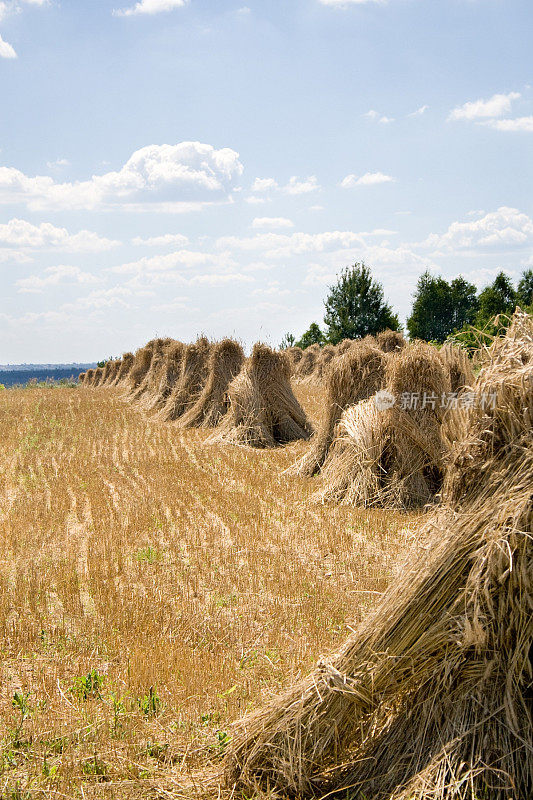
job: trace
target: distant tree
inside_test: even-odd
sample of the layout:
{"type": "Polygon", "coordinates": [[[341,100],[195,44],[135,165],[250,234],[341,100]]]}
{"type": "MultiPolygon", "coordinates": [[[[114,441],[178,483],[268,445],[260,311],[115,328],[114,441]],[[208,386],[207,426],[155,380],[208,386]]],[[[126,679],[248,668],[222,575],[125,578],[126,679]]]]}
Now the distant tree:
{"type": "Polygon", "coordinates": [[[427,270],[420,276],[415,293],[412,312],[407,321],[407,327],[411,338],[416,338],[428,341],[444,342],[448,336],[465,325],[472,322],[477,310],[476,290],[474,285],[469,283],[462,277],[458,277],[450,283],[440,276],[434,276],[427,270]]]}
{"type": "Polygon", "coordinates": [[[319,326],[316,322],[313,322],[308,329],[299,340],[295,342],[295,346],[305,349],[306,348],[313,344],[318,344],[322,346],[325,342],[324,335],[319,326]]]}
{"type": "Polygon", "coordinates": [[[465,325],[472,323],[478,310],[478,299],[475,285],[466,281],[461,275],[451,281],[450,286],[453,331],[460,330],[465,325]]]}
{"type": "Polygon", "coordinates": [[[525,308],[533,305],[533,269],[529,269],[524,271],[518,285],[517,296],[517,300],[518,304],[525,308]]]}
{"type": "Polygon", "coordinates": [[[513,312],[517,303],[517,294],[510,279],[504,272],[500,272],[497,276],[493,283],[482,290],[479,296],[479,308],[475,318],[474,324],[479,328],[489,325],[498,314],[511,315],[513,312]]]}
{"type": "Polygon", "coordinates": [[[279,347],[282,349],[287,349],[291,347],[295,346],[295,336],[291,333],[286,333],[283,337],[279,347]]]}
{"type": "Polygon", "coordinates": [[[380,283],[373,279],[370,269],[362,262],[346,268],[342,271],[336,284],[329,288],[329,294],[325,302],[326,311],[324,321],[327,328],[326,339],[334,345],[346,338],[353,339],[376,334],[384,329],[399,330],[401,326],[398,319],[384,299],[383,289],[380,283]]]}

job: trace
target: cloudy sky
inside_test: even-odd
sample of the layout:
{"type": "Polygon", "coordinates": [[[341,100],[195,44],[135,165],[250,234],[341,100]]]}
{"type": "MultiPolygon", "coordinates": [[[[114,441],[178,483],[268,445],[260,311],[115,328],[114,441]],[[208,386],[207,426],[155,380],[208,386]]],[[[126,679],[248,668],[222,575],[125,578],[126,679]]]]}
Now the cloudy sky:
{"type": "Polygon", "coordinates": [[[248,344],[259,338],[277,345],[286,330],[300,334],[312,320],[322,321],[325,290],[342,267],[362,258],[373,268],[395,310],[405,320],[418,275],[427,267],[449,278],[461,273],[482,287],[502,268],[515,278],[533,261],[533,83],[530,33],[533,16],[530,0],[131,0],[0,0],[0,362],[97,360],[138,346],[155,335],[169,335],[187,341],[202,332],[213,337],[231,334],[248,344]]]}

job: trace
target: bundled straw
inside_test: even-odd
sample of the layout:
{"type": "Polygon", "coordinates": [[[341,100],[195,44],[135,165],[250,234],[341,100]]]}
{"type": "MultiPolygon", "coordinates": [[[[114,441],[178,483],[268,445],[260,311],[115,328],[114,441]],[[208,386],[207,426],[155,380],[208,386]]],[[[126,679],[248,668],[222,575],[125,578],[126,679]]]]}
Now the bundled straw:
{"type": "Polygon", "coordinates": [[[397,331],[393,331],[389,329],[386,329],[377,334],[377,344],[385,353],[395,352],[402,349],[407,343],[402,333],[397,331]]]}
{"type": "Polygon", "coordinates": [[[81,372],[78,377],[78,383],[82,386],[85,382],[87,374],[86,372],[81,372]]]}
{"type": "Polygon", "coordinates": [[[326,345],[322,348],[316,363],[315,368],[312,374],[313,380],[321,381],[324,376],[332,360],[338,356],[337,349],[332,345],[326,345]]]}
{"type": "Polygon", "coordinates": [[[239,374],[245,359],[243,349],[239,343],[230,339],[225,339],[212,346],[208,362],[208,376],[204,388],[194,404],[179,420],[179,427],[215,427],[227,412],[229,407],[229,402],[227,394],[230,382],[239,374]]]}
{"type": "Polygon", "coordinates": [[[94,371],[92,382],[92,385],[95,387],[101,385],[103,376],[103,368],[101,367],[97,367],[94,371]]]}
{"type": "Polygon", "coordinates": [[[131,352],[123,353],[122,360],[121,358],[115,379],[112,384],[116,386],[125,384],[128,380],[130,371],[134,363],[134,356],[131,352]]]}
{"type": "Polygon", "coordinates": [[[308,438],[311,433],[311,428],[303,410],[294,396],[290,383],[290,364],[283,352],[277,352],[262,344],[256,344],[250,357],[239,374],[228,386],[228,395],[230,408],[210,440],[257,447],[272,447],[295,440],[308,438]]]}
{"type": "Polygon", "coordinates": [[[86,371],[84,385],[89,386],[87,385],[92,385],[94,379],[94,375],[95,369],[91,368],[86,371]]]}
{"type": "Polygon", "coordinates": [[[516,327],[522,326],[491,359],[474,386],[478,398],[494,395],[494,408],[480,402],[451,415],[449,435],[455,443],[443,496],[443,507],[434,513],[423,532],[427,545],[425,562],[418,554],[373,612],[337,653],[319,663],[315,671],[274,702],[240,722],[227,761],[227,781],[250,794],[257,786],[295,793],[375,800],[529,800],[533,793],[532,649],[533,643],[533,518],[532,501],[533,471],[532,423],[533,417],[533,321],[522,319],[516,327]]]}
{"type": "Polygon", "coordinates": [[[337,436],[322,470],[323,486],[316,499],[342,501],[350,504],[404,509],[421,507],[432,501],[442,485],[445,449],[441,433],[441,426],[445,409],[442,403],[449,393],[449,380],[436,348],[422,342],[416,342],[390,356],[386,370],[387,397],[394,401],[392,408],[377,409],[376,400],[350,408],[344,413],[339,424],[337,436]]]}
{"type": "Polygon", "coordinates": [[[297,371],[298,365],[303,355],[304,351],[300,347],[295,346],[284,349],[284,351],[289,360],[292,374],[295,375],[297,371]]]}
{"type": "Polygon", "coordinates": [[[186,346],[181,363],[180,374],[175,384],[159,414],[160,419],[164,421],[174,421],[192,407],[198,398],[207,379],[207,366],[210,350],[210,345],[206,337],[201,337],[194,343],[186,346]]]}
{"type": "Polygon", "coordinates": [[[441,358],[449,374],[451,387],[451,392],[457,393],[464,389],[473,385],[475,378],[471,360],[466,349],[458,345],[451,342],[447,342],[442,347],[439,352],[441,358]]]}
{"type": "Polygon", "coordinates": [[[134,356],[133,361],[125,382],[126,388],[126,395],[134,396],[137,389],[141,386],[150,366],[153,353],[154,341],[153,339],[145,345],[137,350],[134,356]]]}
{"type": "Polygon", "coordinates": [[[309,477],[320,471],[334,438],[335,428],[345,408],[371,396],[383,386],[385,367],[387,358],[384,353],[369,342],[362,340],[352,344],[345,354],[334,359],[331,364],[325,379],[326,385],[325,415],[307,453],[289,469],[290,473],[309,477]]]}
{"type": "Polygon", "coordinates": [[[303,350],[302,356],[299,361],[296,370],[295,377],[299,380],[307,379],[311,377],[315,369],[321,353],[321,347],[317,344],[313,344],[303,350]]]}
{"type": "Polygon", "coordinates": [[[173,340],[166,338],[167,339],[158,338],[150,342],[151,348],[151,355],[148,367],[142,380],[134,391],[130,395],[130,401],[134,402],[138,402],[142,400],[143,405],[146,399],[158,384],[163,363],[165,350],[173,340]]]}
{"type": "Polygon", "coordinates": [[[147,405],[147,411],[154,413],[162,409],[171,393],[180,375],[184,354],[187,346],[184,343],[177,341],[173,341],[165,350],[164,357],[159,380],[159,383],[147,405]]]}

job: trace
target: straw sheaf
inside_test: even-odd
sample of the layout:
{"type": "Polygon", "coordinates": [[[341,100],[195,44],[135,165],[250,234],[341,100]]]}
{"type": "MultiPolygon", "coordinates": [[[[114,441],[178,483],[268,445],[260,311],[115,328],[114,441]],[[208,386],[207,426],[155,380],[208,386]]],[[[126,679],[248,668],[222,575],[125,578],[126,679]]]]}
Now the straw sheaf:
{"type": "Polygon", "coordinates": [[[116,377],[113,383],[116,386],[121,385],[128,380],[129,374],[134,362],[134,356],[132,352],[128,352],[123,354],[123,355],[118,368],[116,377]]]}
{"type": "Polygon", "coordinates": [[[214,442],[219,441],[256,447],[272,447],[295,440],[308,438],[311,433],[311,427],[303,410],[294,396],[290,383],[291,369],[289,359],[281,352],[276,352],[261,344],[256,344],[250,357],[239,374],[230,384],[228,388],[229,410],[209,441],[214,442]]]}
{"type": "Polygon", "coordinates": [[[475,378],[474,371],[471,360],[466,349],[451,342],[447,342],[442,347],[439,352],[442,361],[449,375],[452,392],[457,393],[473,385],[475,378]]]}
{"type": "Polygon", "coordinates": [[[153,342],[149,342],[144,346],[136,351],[131,367],[127,376],[126,389],[126,394],[133,394],[142,382],[150,366],[153,350],[153,342]]]}
{"type": "Polygon", "coordinates": [[[381,350],[364,340],[353,344],[345,354],[336,358],[331,362],[325,377],[326,390],[325,413],[319,428],[312,441],[308,452],[287,471],[291,474],[309,477],[319,472],[326,458],[335,435],[335,428],[345,408],[371,396],[383,386],[387,357],[381,350]]]}
{"type": "Polygon", "coordinates": [[[86,386],[92,385],[94,379],[94,375],[95,369],[91,368],[86,371],[84,385],[88,385],[86,386]]]}
{"type": "Polygon", "coordinates": [[[318,359],[320,358],[321,348],[319,344],[313,344],[303,350],[303,353],[297,365],[296,372],[296,378],[300,380],[309,378],[315,370],[318,359]]]}
{"type": "Polygon", "coordinates": [[[78,377],[78,382],[81,386],[82,385],[85,383],[87,373],[85,372],[81,372],[78,377]]]}
{"type": "Polygon", "coordinates": [[[533,452],[531,426],[533,415],[533,344],[518,338],[510,339],[475,382],[474,390],[495,393],[495,408],[488,414],[477,406],[460,412],[454,420],[455,442],[441,508],[434,512],[421,535],[427,544],[425,561],[417,554],[379,604],[338,652],[320,662],[313,672],[278,699],[238,723],[226,762],[228,785],[248,793],[260,788],[292,794],[380,800],[472,800],[484,797],[494,800],[530,800],[533,787],[532,663],[533,625],[533,554],[532,521],[533,452]]]}
{"type": "Polygon", "coordinates": [[[142,398],[143,404],[147,394],[150,390],[157,375],[158,371],[161,367],[165,350],[172,340],[159,338],[149,342],[147,346],[150,346],[150,356],[148,366],[142,379],[131,393],[129,398],[131,402],[139,402],[142,398]]]}
{"type": "Polygon", "coordinates": [[[229,409],[228,388],[230,383],[239,373],[245,360],[243,349],[239,343],[230,339],[225,339],[213,345],[210,353],[207,368],[208,376],[204,387],[196,402],[179,420],[179,427],[202,427],[209,428],[216,427],[229,409]]]}
{"type": "Polygon", "coordinates": [[[97,367],[94,371],[92,383],[92,386],[95,387],[100,386],[102,382],[103,372],[103,368],[101,367],[97,367]]]}
{"type": "Polygon", "coordinates": [[[179,378],[184,355],[187,345],[178,341],[174,341],[165,349],[164,360],[160,376],[159,383],[147,407],[148,413],[155,413],[162,409],[166,402],[179,378]]]}
{"type": "Polygon", "coordinates": [[[194,343],[186,346],[181,363],[180,374],[175,384],[158,416],[163,421],[173,421],[177,419],[193,406],[200,394],[207,378],[207,366],[211,345],[205,337],[201,337],[194,343]]]}
{"type": "Polygon", "coordinates": [[[395,352],[404,348],[407,343],[402,333],[398,331],[394,331],[387,329],[377,334],[377,346],[381,348],[386,353],[395,352]]]}

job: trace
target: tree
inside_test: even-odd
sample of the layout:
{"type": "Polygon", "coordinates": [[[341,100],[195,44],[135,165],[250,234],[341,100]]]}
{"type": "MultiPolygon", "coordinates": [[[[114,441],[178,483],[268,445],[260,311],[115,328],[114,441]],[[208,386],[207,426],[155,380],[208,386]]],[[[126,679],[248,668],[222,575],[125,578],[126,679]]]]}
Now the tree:
{"type": "Polygon", "coordinates": [[[533,269],[529,269],[523,272],[521,279],[518,285],[517,296],[517,301],[520,306],[527,307],[533,305],[533,269]]]}
{"type": "Polygon", "coordinates": [[[291,333],[286,333],[283,337],[279,347],[283,350],[283,349],[287,349],[295,345],[295,336],[291,333]]]}
{"type": "Polygon", "coordinates": [[[323,345],[325,341],[324,335],[319,326],[316,322],[313,322],[308,329],[299,340],[295,342],[295,346],[305,349],[306,348],[313,344],[323,345]]]}
{"type": "Polygon", "coordinates": [[[444,342],[448,336],[465,325],[472,322],[475,316],[477,308],[476,290],[474,285],[469,283],[463,277],[458,277],[450,283],[440,276],[434,276],[427,270],[420,276],[415,293],[412,312],[407,321],[407,325],[410,337],[431,341],[444,342]]]}
{"type": "Polygon", "coordinates": [[[517,303],[517,295],[510,279],[504,272],[500,272],[492,284],[481,291],[479,298],[479,309],[476,315],[475,324],[479,329],[491,323],[494,317],[501,314],[510,316],[513,312],[517,303]]]}
{"type": "Polygon", "coordinates": [[[362,262],[346,268],[342,271],[336,284],[329,288],[329,294],[325,302],[326,311],[324,321],[327,328],[327,338],[332,344],[336,344],[346,338],[354,339],[363,337],[370,334],[374,335],[387,328],[399,331],[400,325],[398,318],[384,300],[384,295],[382,285],[373,279],[369,268],[362,262]]]}

